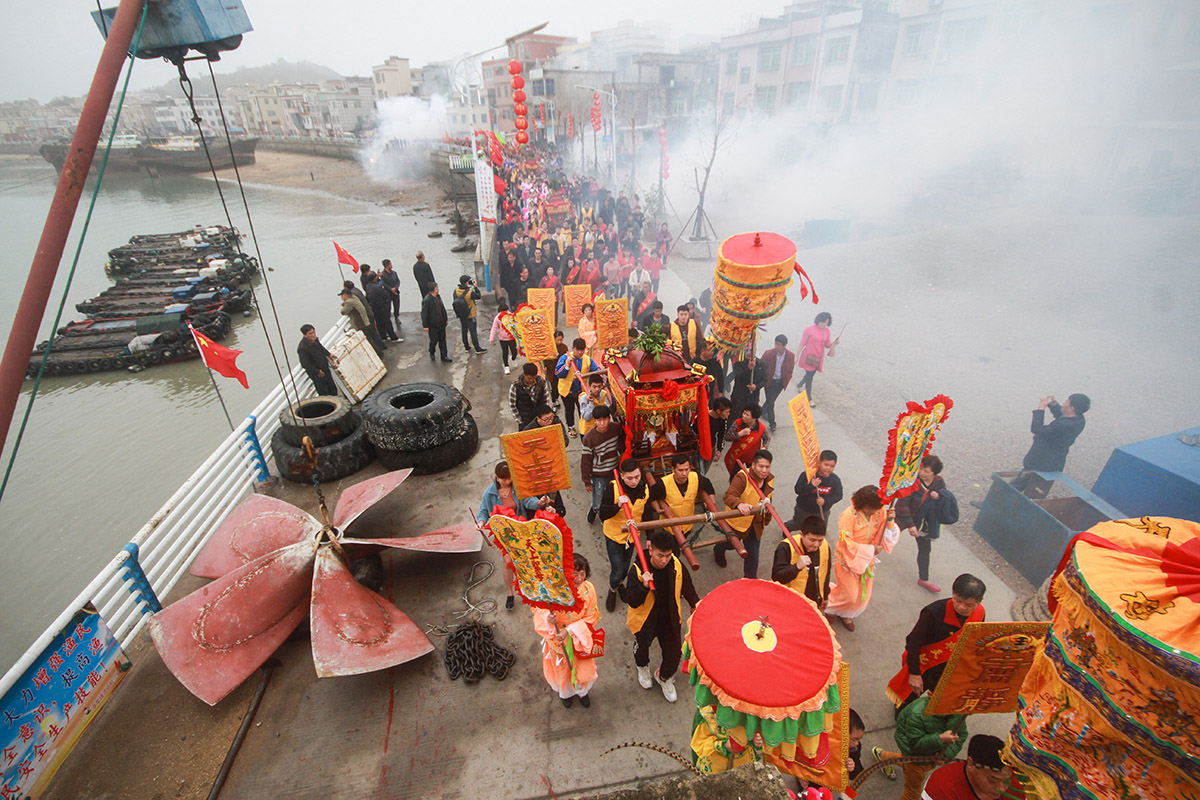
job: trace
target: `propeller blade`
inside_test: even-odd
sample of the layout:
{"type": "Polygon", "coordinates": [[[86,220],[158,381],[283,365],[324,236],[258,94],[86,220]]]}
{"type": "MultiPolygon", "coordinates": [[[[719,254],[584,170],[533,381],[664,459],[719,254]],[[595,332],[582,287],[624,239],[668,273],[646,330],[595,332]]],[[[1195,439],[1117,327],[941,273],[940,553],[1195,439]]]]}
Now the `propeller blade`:
{"type": "Polygon", "coordinates": [[[454,553],[479,552],[482,546],[482,538],[473,522],[441,529],[415,537],[399,538],[376,538],[368,539],[346,538],[341,539],[342,545],[376,545],[416,551],[454,553]]]}
{"type": "Polygon", "coordinates": [[[343,531],[357,518],[397,487],[412,473],[412,469],[404,469],[391,472],[355,485],[341,492],[333,516],[333,525],[343,531]]]}
{"type": "Polygon", "coordinates": [[[319,677],[346,676],[379,670],[412,660],[433,651],[434,646],[417,625],[387,600],[355,581],[349,570],[331,546],[323,545],[318,550],[312,584],[311,619],[311,640],[314,664],[319,677]]]}
{"type": "Polygon", "coordinates": [[[266,554],[314,537],[321,528],[320,522],[299,508],[282,500],[258,494],[251,494],[242,500],[211,535],[191,566],[190,573],[198,577],[218,578],[266,554]]]}
{"type": "Polygon", "coordinates": [[[153,640],[166,666],[187,689],[209,705],[214,705],[252,674],[283,643],[307,613],[316,540],[310,539],[264,555],[212,582],[150,617],[148,625],[153,640]]]}

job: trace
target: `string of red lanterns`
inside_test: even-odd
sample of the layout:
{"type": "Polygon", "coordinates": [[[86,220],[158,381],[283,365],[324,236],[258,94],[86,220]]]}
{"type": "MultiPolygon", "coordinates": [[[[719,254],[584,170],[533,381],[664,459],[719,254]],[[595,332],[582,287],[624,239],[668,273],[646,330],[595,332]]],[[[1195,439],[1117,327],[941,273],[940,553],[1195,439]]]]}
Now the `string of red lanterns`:
{"type": "Polygon", "coordinates": [[[528,109],[525,103],[526,95],[523,90],[525,81],[521,74],[523,67],[520,61],[514,59],[509,62],[508,70],[511,76],[511,85],[513,89],[515,124],[517,131],[515,138],[518,145],[526,145],[529,141],[527,130],[529,126],[528,116],[528,109]]]}
{"type": "Polygon", "coordinates": [[[593,104],[590,111],[592,126],[594,132],[599,133],[601,129],[601,110],[600,97],[599,93],[594,93],[593,98],[593,104]]]}

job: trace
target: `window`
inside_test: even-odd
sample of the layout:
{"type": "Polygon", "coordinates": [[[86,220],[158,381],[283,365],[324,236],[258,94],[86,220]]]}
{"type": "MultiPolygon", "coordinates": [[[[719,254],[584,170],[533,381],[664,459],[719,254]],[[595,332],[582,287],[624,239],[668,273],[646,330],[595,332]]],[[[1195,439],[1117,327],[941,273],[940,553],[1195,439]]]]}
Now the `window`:
{"type": "Polygon", "coordinates": [[[839,111],[842,103],[843,86],[829,86],[821,89],[819,93],[820,104],[823,110],[835,113],[839,111]]]}
{"type": "Polygon", "coordinates": [[[879,82],[863,83],[858,86],[855,102],[855,106],[858,110],[867,111],[873,110],[877,107],[881,85],[879,82]]]}
{"type": "Polygon", "coordinates": [[[738,52],[730,52],[726,58],[726,69],[725,71],[727,75],[733,75],[737,74],[738,68],[738,52]]]}
{"type": "Polygon", "coordinates": [[[544,96],[544,81],[540,79],[531,81],[531,94],[537,96],[544,96]]]}
{"type": "Polygon", "coordinates": [[[811,82],[794,82],[787,85],[786,98],[786,102],[787,106],[802,109],[808,106],[811,82]]]}
{"type": "Polygon", "coordinates": [[[669,84],[670,82],[675,80],[676,70],[675,65],[660,65],[659,70],[659,82],[662,84],[669,84]]]}
{"type": "Polygon", "coordinates": [[[555,94],[555,79],[545,79],[545,90],[544,95],[548,97],[553,97],[555,94]]]}
{"type": "Polygon", "coordinates": [[[740,72],[739,79],[739,83],[743,85],[750,83],[751,73],[751,67],[743,67],[740,72]]]}
{"type": "Polygon", "coordinates": [[[918,57],[928,55],[932,48],[933,40],[935,33],[933,23],[912,24],[906,28],[904,36],[903,53],[906,57],[918,57]]]}
{"type": "Polygon", "coordinates": [[[674,116],[683,116],[687,114],[687,96],[681,93],[672,97],[670,101],[670,113],[674,116]]]}
{"type": "Polygon", "coordinates": [[[896,106],[904,106],[912,103],[917,99],[923,82],[914,80],[898,82],[891,92],[892,104],[896,106]]]}
{"type": "Polygon", "coordinates": [[[782,55],[782,45],[772,45],[759,48],[758,53],[758,70],[761,72],[773,72],[778,71],[781,65],[782,55]]]}
{"type": "Polygon", "coordinates": [[[772,85],[767,87],[760,87],[756,90],[755,97],[755,109],[761,111],[771,113],[775,111],[777,89],[772,85]]]}
{"type": "Polygon", "coordinates": [[[792,51],[791,64],[794,66],[800,66],[809,65],[814,64],[817,44],[817,37],[813,35],[797,38],[792,45],[792,51]]]}
{"type": "Polygon", "coordinates": [[[948,22],[945,29],[944,50],[947,54],[959,53],[975,47],[982,38],[986,27],[986,21],[982,18],[962,20],[956,20],[948,22]]]}
{"type": "Polygon", "coordinates": [[[723,105],[723,113],[728,114],[732,114],[734,110],[734,94],[731,92],[725,95],[723,105]]]}
{"type": "Polygon", "coordinates": [[[824,60],[826,64],[844,63],[848,61],[850,48],[850,36],[844,36],[842,37],[833,38],[828,41],[824,60]]]}

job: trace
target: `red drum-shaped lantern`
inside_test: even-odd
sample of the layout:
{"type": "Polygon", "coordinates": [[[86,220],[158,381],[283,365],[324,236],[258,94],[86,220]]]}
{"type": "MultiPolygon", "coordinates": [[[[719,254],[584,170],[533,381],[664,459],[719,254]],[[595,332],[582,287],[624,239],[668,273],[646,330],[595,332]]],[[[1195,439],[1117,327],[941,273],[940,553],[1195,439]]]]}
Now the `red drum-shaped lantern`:
{"type": "Polygon", "coordinates": [[[524,103],[526,100],[526,95],[524,91],[518,89],[513,92],[512,97],[515,103],[524,103]]]}
{"type": "Polygon", "coordinates": [[[516,102],[514,105],[514,114],[519,117],[523,117],[527,115],[528,109],[524,102],[516,102]]]}
{"type": "Polygon", "coordinates": [[[519,75],[523,71],[523,67],[520,61],[516,60],[511,60],[508,65],[508,70],[512,76],[519,75]]]}
{"type": "Polygon", "coordinates": [[[519,130],[516,134],[515,138],[518,143],[522,145],[527,144],[529,140],[528,134],[523,130],[519,130]]]}
{"type": "Polygon", "coordinates": [[[568,122],[567,135],[568,139],[572,138],[574,131],[573,114],[569,113],[568,116],[568,122]]]}
{"type": "Polygon", "coordinates": [[[514,90],[519,90],[523,89],[525,85],[525,81],[523,77],[519,75],[514,75],[511,79],[511,85],[514,90]]]}
{"type": "Polygon", "coordinates": [[[520,131],[525,131],[528,127],[528,120],[523,117],[517,117],[514,122],[516,128],[520,131]]]}

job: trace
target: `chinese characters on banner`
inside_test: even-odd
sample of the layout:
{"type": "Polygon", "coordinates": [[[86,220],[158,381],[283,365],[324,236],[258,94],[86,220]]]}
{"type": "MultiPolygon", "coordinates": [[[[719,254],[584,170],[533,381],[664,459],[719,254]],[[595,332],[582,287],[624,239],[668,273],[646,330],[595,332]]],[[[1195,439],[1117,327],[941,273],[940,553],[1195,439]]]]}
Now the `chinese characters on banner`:
{"type": "Polygon", "coordinates": [[[492,165],[487,158],[477,155],[474,165],[474,173],[476,186],[477,208],[479,212],[481,233],[485,228],[485,223],[495,225],[496,197],[492,165]]]}
{"type": "Polygon", "coordinates": [[[889,433],[887,449],[885,453],[883,473],[880,480],[880,496],[885,504],[911,493],[916,488],[917,476],[921,460],[933,442],[937,431],[953,406],[953,401],[945,395],[938,395],[922,405],[910,401],[898,417],[895,425],[889,433]]]}
{"type": "Polygon", "coordinates": [[[807,392],[803,391],[787,403],[792,417],[807,477],[810,481],[816,476],[820,458],[820,448],[808,398],[807,392]]]}
{"type": "Polygon", "coordinates": [[[1049,623],[1027,622],[973,622],[965,625],[926,709],[926,715],[946,715],[988,713],[1010,713],[1017,710],[1019,689],[1049,628],[1049,623]]]}
{"type": "Polygon", "coordinates": [[[569,327],[577,327],[579,321],[583,314],[583,305],[592,302],[592,287],[588,284],[569,284],[564,286],[565,324],[569,327]]]}
{"type": "Polygon", "coordinates": [[[596,330],[597,334],[596,348],[601,351],[613,348],[625,348],[628,344],[628,298],[598,300],[595,305],[596,330]]]}
{"type": "Polygon", "coordinates": [[[554,320],[553,313],[549,313],[526,304],[521,306],[515,313],[517,336],[527,361],[534,362],[559,357],[554,339],[554,320]]]}
{"type": "Polygon", "coordinates": [[[4,798],[37,796],[43,791],[84,730],[124,676],[129,664],[118,644],[95,609],[90,604],[77,613],[2,698],[4,724],[0,731],[0,793],[4,798]]]}
{"type": "Polygon", "coordinates": [[[557,491],[569,489],[573,486],[560,424],[500,436],[501,444],[511,472],[517,494],[522,497],[540,497],[557,491]]]}
{"type": "Polygon", "coordinates": [[[494,514],[489,518],[488,527],[494,540],[508,555],[513,565],[516,589],[527,604],[538,607],[558,610],[577,609],[582,603],[569,578],[565,565],[573,563],[572,535],[562,518],[553,512],[540,511],[533,520],[520,520],[501,514],[494,514]]]}
{"type": "Polygon", "coordinates": [[[555,289],[551,288],[529,288],[527,292],[528,304],[536,309],[543,311],[551,321],[552,326],[556,323],[557,303],[557,294],[555,289]]]}

